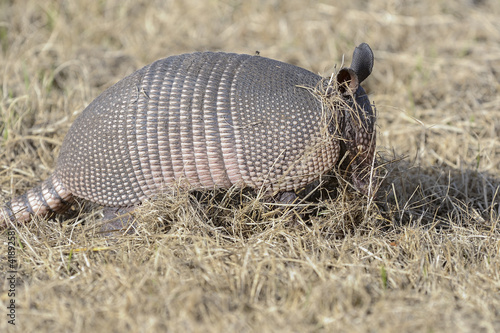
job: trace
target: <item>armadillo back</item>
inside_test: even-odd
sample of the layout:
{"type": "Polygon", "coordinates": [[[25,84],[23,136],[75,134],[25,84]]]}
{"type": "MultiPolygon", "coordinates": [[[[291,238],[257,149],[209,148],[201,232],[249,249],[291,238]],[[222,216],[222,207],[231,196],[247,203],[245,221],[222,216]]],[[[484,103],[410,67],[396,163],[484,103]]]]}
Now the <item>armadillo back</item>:
{"type": "Polygon", "coordinates": [[[72,126],[63,144],[54,176],[74,195],[108,206],[128,206],[150,197],[176,182],[193,189],[229,187],[233,185],[244,187],[263,188],[268,191],[290,190],[306,185],[330,168],[338,157],[338,148],[334,140],[323,142],[318,149],[319,136],[324,125],[324,111],[318,99],[306,87],[315,87],[322,78],[306,70],[284,63],[257,56],[205,52],[175,56],[157,61],[127,77],[106,91],[90,104],[72,126]]]}

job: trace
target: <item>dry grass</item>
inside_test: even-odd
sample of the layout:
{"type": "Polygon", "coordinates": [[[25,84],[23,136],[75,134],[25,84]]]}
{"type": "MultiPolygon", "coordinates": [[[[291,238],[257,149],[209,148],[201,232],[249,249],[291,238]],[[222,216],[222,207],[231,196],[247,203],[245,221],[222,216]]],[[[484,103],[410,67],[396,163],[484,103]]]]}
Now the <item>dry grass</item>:
{"type": "Polygon", "coordinates": [[[345,53],[348,64],[354,45],[368,41],[376,55],[374,72],[364,85],[378,108],[378,148],[380,161],[389,161],[376,203],[370,203],[342,190],[337,197],[314,204],[312,215],[293,223],[259,201],[244,199],[242,203],[228,195],[202,199],[183,193],[146,205],[138,212],[139,222],[133,235],[111,239],[98,236],[95,224],[62,224],[37,220],[19,229],[16,256],[19,263],[16,300],[16,328],[7,323],[7,249],[5,233],[0,246],[0,331],[38,332],[141,331],[361,331],[500,332],[500,4],[497,0],[457,1],[351,1],[341,6],[332,1],[101,1],[18,1],[0,1],[0,202],[46,178],[53,168],[64,135],[77,114],[101,91],[135,69],[164,56],[197,50],[221,50],[260,54],[329,75],[345,53]]]}

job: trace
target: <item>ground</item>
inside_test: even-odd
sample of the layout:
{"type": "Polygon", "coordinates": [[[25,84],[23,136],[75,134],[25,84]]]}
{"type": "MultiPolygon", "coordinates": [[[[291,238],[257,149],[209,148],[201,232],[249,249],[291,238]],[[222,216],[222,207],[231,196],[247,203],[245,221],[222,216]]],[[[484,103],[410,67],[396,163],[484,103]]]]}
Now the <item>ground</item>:
{"type": "Polygon", "coordinates": [[[376,55],[373,74],[363,83],[377,109],[378,159],[381,164],[379,194],[373,201],[346,190],[308,207],[313,213],[290,220],[291,211],[275,213],[263,202],[252,199],[237,200],[226,193],[202,198],[181,192],[144,205],[136,215],[139,221],[133,234],[120,237],[103,237],[93,220],[99,209],[88,210],[81,218],[64,223],[39,219],[0,235],[0,331],[37,332],[207,331],[274,332],[332,331],[337,332],[500,332],[500,2],[496,0],[422,1],[243,1],[235,0],[215,1],[48,1],[0,1],[0,203],[19,194],[51,175],[65,133],[78,114],[103,90],[131,72],[159,58],[192,51],[217,50],[261,55],[294,64],[325,76],[350,63],[352,51],[360,42],[368,42],[376,55]],[[15,326],[8,322],[12,299],[15,305],[15,326]]]}

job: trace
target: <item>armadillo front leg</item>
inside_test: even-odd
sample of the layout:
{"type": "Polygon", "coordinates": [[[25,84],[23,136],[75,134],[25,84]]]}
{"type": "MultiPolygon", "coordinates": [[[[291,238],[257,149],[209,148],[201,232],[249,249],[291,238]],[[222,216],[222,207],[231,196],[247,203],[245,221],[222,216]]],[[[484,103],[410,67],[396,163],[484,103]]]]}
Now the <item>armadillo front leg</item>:
{"type": "Polygon", "coordinates": [[[64,213],[70,207],[73,202],[73,197],[71,193],[66,190],[55,174],[21,196],[14,197],[11,201],[6,203],[3,207],[0,207],[0,228],[4,228],[9,222],[16,222],[20,223],[28,221],[35,215],[44,217],[64,213]]]}

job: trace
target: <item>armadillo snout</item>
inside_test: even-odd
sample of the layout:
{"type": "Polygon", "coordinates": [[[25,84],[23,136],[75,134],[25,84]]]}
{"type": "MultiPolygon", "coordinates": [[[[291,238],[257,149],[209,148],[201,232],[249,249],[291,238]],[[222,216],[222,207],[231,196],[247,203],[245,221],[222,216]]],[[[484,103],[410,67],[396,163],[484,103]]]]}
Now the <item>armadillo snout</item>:
{"type": "Polygon", "coordinates": [[[352,163],[352,179],[354,187],[360,192],[368,196],[375,194],[376,167],[375,148],[376,137],[375,132],[370,134],[365,132],[361,135],[363,139],[359,140],[363,143],[356,146],[357,154],[352,163]]]}

